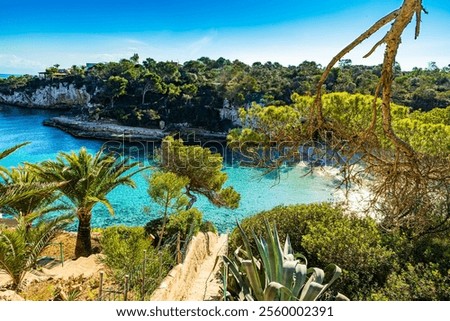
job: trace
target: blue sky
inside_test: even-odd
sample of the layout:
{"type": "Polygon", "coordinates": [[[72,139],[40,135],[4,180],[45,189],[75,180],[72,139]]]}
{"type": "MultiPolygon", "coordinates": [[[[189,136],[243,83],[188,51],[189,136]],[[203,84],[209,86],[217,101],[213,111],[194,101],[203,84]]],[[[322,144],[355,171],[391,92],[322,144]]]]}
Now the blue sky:
{"type": "MultiPolygon", "coordinates": [[[[330,0],[314,1],[292,0],[231,0],[219,2],[213,0],[173,1],[133,0],[122,1],[84,0],[73,2],[36,0],[0,0],[0,73],[36,73],[56,63],[63,67],[90,62],[115,61],[138,53],[141,58],[151,57],[157,60],[172,60],[180,62],[201,57],[238,59],[247,63],[272,61],[294,66],[305,60],[312,60],[325,65],[341,49],[377,20],[400,5],[402,0],[378,0],[354,1],[330,0]]],[[[424,0],[424,5],[430,13],[423,16],[422,33],[418,40],[414,40],[413,25],[409,28],[404,36],[398,59],[403,69],[408,70],[415,66],[426,67],[429,61],[435,61],[440,68],[450,63],[450,0],[424,0]]],[[[356,64],[378,65],[382,60],[382,47],[370,59],[361,59],[365,52],[385,34],[385,28],[348,56],[356,64]]]]}

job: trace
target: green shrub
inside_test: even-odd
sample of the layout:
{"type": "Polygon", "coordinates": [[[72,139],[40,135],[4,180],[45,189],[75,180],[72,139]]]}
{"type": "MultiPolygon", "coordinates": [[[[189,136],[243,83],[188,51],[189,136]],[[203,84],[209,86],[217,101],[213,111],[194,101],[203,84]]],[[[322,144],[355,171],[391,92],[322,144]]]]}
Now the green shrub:
{"type": "Polygon", "coordinates": [[[410,241],[411,245],[410,244],[411,250],[404,254],[408,256],[410,262],[417,263],[438,263],[440,268],[441,272],[445,273],[445,271],[450,270],[450,231],[448,230],[446,231],[425,236],[419,239],[410,241]]]}
{"type": "Polygon", "coordinates": [[[211,233],[216,233],[218,232],[216,226],[210,221],[203,221],[200,227],[200,231],[204,233],[213,232],[211,233]]]}
{"type": "Polygon", "coordinates": [[[101,240],[102,251],[105,256],[105,262],[111,269],[128,269],[141,264],[144,258],[144,250],[148,250],[151,249],[151,240],[145,237],[145,232],[143,228],[139,227],[114,226],[105,229],[102,234],[101,240]]]}
{"type": "Polygon", "coordinates": [[[414,266],[408,263],[403,270],[390,274],[384,287],[372,294],[371,300],[393,300],[398,301],[429,300],[446,301],[450,300],[450,269],[444,274],[440,273],[440,268],[438,264],[424,264],[420,263],[414,266]]]}
{"type": "MultiPolygon", "coordinates": [[[[257,235],[261,235],[264,227],[264,220],[275,222],[280,235],[280,239],[284,239],[289,234],[294,251],[308,257],[309,264],[316,266],[326,266],[331,263],[338,264],[343,270],[342,278],[336,285],[336,289],[353,299],[367,299],[377,286],[384,283],[395,262],[394,253],[383,245],[382,236],[373,220],[369,218],[360,218],[345,214],[341,208],[327,203],[320,204],[283,206],[276,207],[271,210],[262,212],[242,221],[242,228],[247,234],[253,229],[257,235]]],[[[230,247],[234,248],[242,244],[242,240],[236,228],[230,236],[230,247]]],[[[256,248],[253,240],[251,240],[252,246],[256,248]]]]}
{"type": "Polygon", "coordinates": [[[174,235],[180,232],[182,238],[185,238],[190,232],[192,228],[193,236],[199,231],[202,223],[202,213],[196,208],[192,208],[188,210],[183,210],[171,215],[169,218],[166,229],[169,235],[174,235]]]}
{"type": "MultiPolygon", "coordinates": [[[[308,221],[314,220],[319,217],[330,214],[335,210],[330,204],[312,204],[309,205],[278,206],[270,210],[261,212],[251,217],[245,218],[241,223],[243,230],[247,233],[253,229],[256,234],[262,234],[264,229],[264,221],[275,222],[281,239],[285,239],[288,233],[290,236],[291,242],[293,247],[296,252],[304,253],[304,248],[301,247],[301,240],[308,226],[308,221]]],[[[243,244],[238,230],[234,229],[230,236],[229,242],[231,249],[243,244]]],[[[251,243],[255,246],[254,242],[251,243]]]]}
{"type": "Polygon", "coordinates": [[[147,236],[143,227],[136,227],[114,226],[105,229],[102,234],[101,241],[102,251],[104,255],[103,261],[111,270],[115,279],[120,285],[125,275],[130,275],[130,289],[135,289],[139,293],[143,293],[141,288],[142,283],[144,258],[146,257],[145,274],[146,283],[144,293],[152,293],[174,265],[174,256],[168,248],[162,247],[158,252],[152,245],[152,240],[147,236]]]}

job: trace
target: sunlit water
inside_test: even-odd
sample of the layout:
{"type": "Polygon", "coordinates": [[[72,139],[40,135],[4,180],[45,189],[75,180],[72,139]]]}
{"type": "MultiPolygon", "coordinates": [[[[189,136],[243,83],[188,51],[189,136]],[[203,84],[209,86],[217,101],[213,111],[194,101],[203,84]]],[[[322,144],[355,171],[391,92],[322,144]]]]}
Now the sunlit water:
{"type": "MultiPolygon", "coordinates": [[[[241,195],[240,207],[235,210],[217,208],[210,204],[205,198],[201,197],[195,204],[204,214],[204,219],[212,221],[218,228],[222,232],[232,229],[236,221],[261,211],[270,209],[278,205],[328,201],[332,199],[333,185],[332,177],[312,175],[304,176],[306,169],[300,166],[287,169],[282,173],[279,180],[275,179],[275,175],[263,175],[264,171],[252,168],[239,167],[224,164],[224,169],[228,176],[227,185],[232,185],[241,195]]],[[[32,142],[1,161],[1,166],[15,166],[23,162],[37,162],[49,159],[54,159],[58,152],[76,150],[83,146],[92,152],[96,152],[104,142],[94,140],[78,139],[60,130],[42,125],[43,120],[60,113],[47,111],[22,109],[0,105],[0,150],[7,148],[22,142],[27,141],[32,142]]],[[[159,210],[158,206],[151,201],[147,193],[148,186],[144,176],[149,175],[149,171],[135,176],[137,188],[119,187],[110,193],[108,197],[117,213],[111,217],[105,207],[95,206],[92,222],[93,227],[103,227],[112,225],[123,224],[132,226],[141,225],[158,216],[159,210]],[[144,207],[150,207],[150,212],[144,211],[144,207]]]]}

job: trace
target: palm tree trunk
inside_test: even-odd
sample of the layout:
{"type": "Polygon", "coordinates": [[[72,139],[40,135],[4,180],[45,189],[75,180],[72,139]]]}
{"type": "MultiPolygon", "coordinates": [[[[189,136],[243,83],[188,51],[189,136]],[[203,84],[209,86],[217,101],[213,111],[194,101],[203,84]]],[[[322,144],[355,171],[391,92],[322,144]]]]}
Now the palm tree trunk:
{"type": "Polygon", "coordinates": [[[92,255],[91,232],[91,215],[90,211],[79,209],[77,212],[77,216],[79,221],[77,237],[76,241],[75,254],[76,258],[83,256],[86,257],[92,255]]]}

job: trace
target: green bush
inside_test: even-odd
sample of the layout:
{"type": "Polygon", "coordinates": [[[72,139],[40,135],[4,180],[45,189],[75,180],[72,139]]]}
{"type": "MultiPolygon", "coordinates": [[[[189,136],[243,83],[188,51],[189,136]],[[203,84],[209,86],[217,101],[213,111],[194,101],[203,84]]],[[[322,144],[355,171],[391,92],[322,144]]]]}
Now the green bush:
{"type": "MultiPolygon", "coordinates": [[[[194,235],[200,231],[203,232],[210,232],[217,233],[217,229],[215,228],[214,224],[208,221],[202,222],[202,213],[196,208],[192,208],[188,210],[182,210],[174,214],[169,217],[165,231],[165,238],[163,244],[171,244],[179,232],[182,239],[186,238],[191,231],[191,225],[192,227],[192,234],[194,235]]],[[[158,242],[163,220],[161,217],[147,222],[144,228],[146,236],[152,235],[155,237],[154,244],[158,242]]]]}
{"type": "Polygon", "coordinates": [[[151,249],[151,240],[145,237],[145,234],[143,228],[139,227],[114,226],[105,229],[102,233],[101,241],[102,251],[105,256],[105,262],[111,269],[127,269],[141,264],[144,258],[144,250],[148,250],[151,249]]]}
{"type": "Polygon", "coordinates": [[[450,270],[450,231],[448,230],[443,232],[431,234],[416,240],[410,241],[411,245],[410,244],[411,250],[404,254],[408,255],[409,261],[415,263],[419,263],[423,262],[428,263],[438,263],[441,271],[443,273],[448,270],[450,270]]]}
{"type": "Polygon", "coordinates": [[[211,233],[216,233],[218,232],[216,226],[210,221],[203,221],[200,227],[200,231],[204,233],[213,232],[211,233]]]}
{"type": "Polygon", "coordinates": [[[183,210],[171,215],[169,218],[166,229],[169,235],[174,235],[179,232],[181,233],[181,237],[184,238],[189,234],[192,227],[192,234],[195,235],[200,229],[202,222],[202,213],[196,208],[192,208],[188,210],[183,210]]]}
{"type": "Polygon", "coordinates": [[[376,300],[393,300],[398,301],[429,300],[446,301],[450,300],[450,269],[444,274],[440,273],[440,268],[438,264],[426,264],[420,263],[414,266],[409,262],[403,270],[390,274],[384,287],[372,294],[371,299],[376,300]]]}
{"type": "Polygon", "coordinates": [[[174,265],[175,262],[173,253],[167,248],[163,246],[158,252],[152,245],[152,240],[147,236],[143,227],[136,227],[114,226],[105,229],[102,234],[101,241],[102,251],[104,255],[103,261],[111,270],[115,279],[120,285],[125,275],[130,275],[130,289],[136,289],[138,293],[142,293],[141,284],[144,258],[146,257],[145,276],[146,278],[145,293],[152,293],[174,265]]]}
{"type": "MultiPolygon", "coordinates": [[[[276,207],[271,210],[262,212],[242,221],[242,228],[247,234],[253,229],[258,236],[262,234],[264,227],[264,220],[275,222],[280,235],[280,239],[284,239],[289,234],[294,251],[308,257],[309,264],[316,266],[326,266],[331,263],[338,264],[343,270],[343,277],[335,285],[337,290],[356,300],[367,299],[377,286],[384,283],[394,261],[394,253],[383,245],[382,235],[379,231],[375,222],[369,218],[360,218],[345,214],[341,208],[327,203],[320,204],[283,206],[276,207]]],[[[230,247],[234,248],[243,244],[237,228],[230,235],[230,247]]],[[[254,247],[254,241],[250,241],[254,247]]]]}

